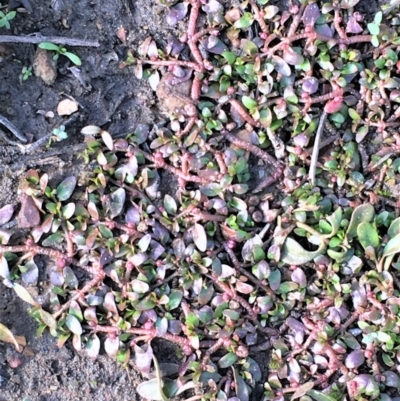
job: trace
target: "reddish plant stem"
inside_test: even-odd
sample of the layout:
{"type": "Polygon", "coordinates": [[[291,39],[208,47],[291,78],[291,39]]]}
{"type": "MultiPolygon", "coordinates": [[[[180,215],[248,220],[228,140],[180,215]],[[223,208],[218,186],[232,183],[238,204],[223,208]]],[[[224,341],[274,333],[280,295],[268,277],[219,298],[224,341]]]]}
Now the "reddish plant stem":
{"type": "Polygon", "coordinates": [[[259,24],[261,29],[263,33],[268,34],[269,32],[269,30],[264,18],[255,2],[253,0],[249,0],[249,4],[250,4],[252,8],[254,13],[255,19],[259,24]]]}
{"type": "Polygon", "coordinates": [[[218,236],[218,240],[223,246],[226,252],[229,256],[236,270],[245,276],[254,284],[259,288],[269,295],[272,299],[276,298],[275,294],[269,286],[263,284],[258,280],[249,272],[244,268],[242,266],[235,254],[225,241],[223,241],[221,236],[217,229],[218,236]]]}
{"type": "Polygon", "coordinates": [[[71,239],[69,231],[68,231],[65,223],[63,221],[62,225],[62,229],[63,229],[67,245],[67,256],[72,258],[75,253],[74,246],[72,239],[71,239]]]}
{"type": "Polygon", "coordinates": [[[227,174],[227,167],[220,152],[216,151],[214,154],[214,156],[220,170],[220,172],[223,176],[227,174]]]}
{"type": "Polygon", "coordinates": [[[255,155],[276,168],[280,168],[280,163],[272,156],[258,147],[246,141],[240,139],[235,136],[227,131],[222,130],[221,133],[228,141],[241,148],[255,155]]]}
{"type": "Polygon", "coordinates": [[[182,347],[186,355],[190,355],[192,352],[192,347],[190,341],[186,338],[181,336],[175,335],[168,333],[163,334],[165,335],[160,335],[155,328],[148,328],[150,329],[142,328],[133,328],[122,330],[117,327],[111,326],[103,326],[97,325],[89,328],[94,332],[115,333],[113,334],[124,333],[128,333],[137,335],[142,336],[147,336],[151,338],[162,338],[168,341],[170,341],[182,347]],[[190,350],[190,354],[185,352],[190,350]]]}
{"type": "Polygon", "coordinates": [[[74,295],[58,310],[54,313],[53,312],[53,317],[56,318],[58,317],[67,310],[72,302],[84,297],[86,293],[87,293],[92,289],[102,282],[105,276],[105,274],[103,270],[99,265],[96,270],[98,270],[97,271],[92,279],[83,286],[82,289],[76,291],[75,295],[74,295]]]}
{"type": "Polygon", "coordinates": [[[191,5],[191,9],[189,17],[188,28],[188,44],[191,51],[193,57],[198,65],[198,71],[204,70],[204,62],[200,52],[195,42],[200,38],[195,35],[197,22],[200,6],[200,0],[189,0],[191,5]]]}
{"type": "Polygon", "coordinates": [[[283,171],[283,166],[279,166],[271,176],[268,176],[264,179],[250,192],[255,193],[256,193],[260,192],[277,181],[280,176],[282,175],[283,171]]]}
{"type": "Polygon", "coordinates": [[[216,35],[220,32],[214,27],[207,27],[209,28],[205,28],[194,34],[193,33],[192,40],[192,41],[196,43],[198,41],[204,36],[208,34],[211,34],[216,35]]]}
{"type": "Polygon", "coordinates": [[[225,294],[228,294],[231,299],[237,302],[246,310],[250,320],[256,320],[257,318],[257,314],[253,309],[249,303],[242,297],[238,295],[237,294],[229,285],[223,282],[219,281],[218,280],[217,284],[220,288],[221,287],[225,294]]]}
{"type": "Polygon", "coordinates": [[[302,16],[304,11],[307,4],[307,2],[303,2],[303,4],[301,4],[299,11],[294,17],[287,34],[287,37],[292,37],[295,33],[301,21],[302,16]]]}
{"type": "Polygon", "coordinates": [[[191,89],[191,97],[194,103],[197,103],[200,97],[201,91],[201,84],[202,80],[200,75],[199,73],[195,73],[194,76],[191,89]]]}
{"type": "Polygon", "coordinates": [[[340,24],[342,20],[341,16],[340,15],[340,11],[339,9],[335,9],[334,14],[334,25],[335,29],[339,36],[341,40],[347,42],[347,36],[340,24]]]}
{"type": "Polygon", "coordinates": [[[257,127],[261,124],[255,121],[247,111],[238,100],[234,99],[231,99],[230,102],[231,107],[235,109],[235,110],[242,118],[244,120],[252,126],[257,127]]]}
{"type": "Polygon", "coordinates": [[[225,338],[219,338],[205,353],[205,355],[202,361],[202,365],[205,366],[209,360],[212,354],[216,352],[225,345],[226,342],[228,346],[230,344],[230,340],[225,338]]]}
{"type": "Polygon", "coordinates": [[[142,150],[136,148],[132,150],[136,154],[140,154],[144,156],[147,160],[151,161],[155,164],[157,168],[161,168],[166,170],[170,172],[180,178],[186,181],[199,183],[200,184],[207,184],[211,182],[211,181],[207,179],[202,177],[185,174],[180,170],[168,164],[164,161],[162,157],[156,157],[142,150]]]}
{"type": "Polygon", "coordinates": [[[78,261],[74,258],[70,257],[59,251],[49,248],[44,248],[37,245],[17,245],[11,246],[0,245],[0,254],[7,252],[14,253],[30,253],[34,255],[39,254],[47,256],[53,259],[64,259],[68,263],[75,265],[79,265],[78,261]]]}

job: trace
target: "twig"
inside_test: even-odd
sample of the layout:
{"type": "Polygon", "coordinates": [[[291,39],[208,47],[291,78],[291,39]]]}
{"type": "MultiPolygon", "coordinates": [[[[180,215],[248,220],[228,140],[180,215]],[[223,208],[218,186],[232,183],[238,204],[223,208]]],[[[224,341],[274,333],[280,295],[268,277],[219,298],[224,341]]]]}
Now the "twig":
{"type": "Polygon", "coordinates": [[[309,177],[312,184],[313,185],[315,185],[316,177],[315,178],[319,151],[319,149],[321,138],[322,133],[324,129],[325,121],[327,117],[327,113],[328,112],[324,111],[321,115],[317,131],[315,136],[314,147],[311,158],[311,160],[309,172],[309,177]]]}
{"type": "Polygon", "coordinates": [[[19,131],[9,120],[2,116],[0,116],[0,124],[4,126],[16,137],[21,141],[25,143],[27,142],[27,138],[21,133],[19,131]]]}
{"type": "Polygon", "coordinates": [[[80,144],[67,148],[63,147],[63,148],[51,150],[47,152],[37,155],[33,155],[25,156],[22,161],[14,163],[10,165],[6,166],[0,166],[0,173],[8,170],[13,171],[23,168],[25,166],[35,166],[41,160],[58,155],[62,155],[70,153],[75,153],[83,150],[87,148],[87,144],[83,143],[84,144],[80,144]]]}
{"type": "Polygon", "coordinates": [[[4,35],[0,35],[0,43],[20,43],[35,44],[39,44],[43,42],[50,42],[56,44],[60,44],[72,46],[91,47],[99,47],[100,45],[99,41],[94,41],[82,39],[78,39],[65,37],[49,36],[43,36],[39,33],[36,33],[31,36],[18,36],[4,35]]]}

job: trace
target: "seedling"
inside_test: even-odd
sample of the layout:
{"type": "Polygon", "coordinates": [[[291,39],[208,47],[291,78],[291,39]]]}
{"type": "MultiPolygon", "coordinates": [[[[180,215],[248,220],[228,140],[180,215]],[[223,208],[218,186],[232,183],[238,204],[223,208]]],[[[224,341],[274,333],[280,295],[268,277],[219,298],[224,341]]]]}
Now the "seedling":
{"type": "Polygon", "coordinates": [[[22,82],[28,80],[32,75],[32,68],[30,65],[29,67],[25,66],[22,69],[21,73],[19,77],[20,82],[22,85],[22,82]]]}
{"type": "Polygon", "coordinates": [[[79,57],[75,54],[71,52],[68,52],[66,48],[65,49],[62,45],[58,45],[48,42],[43,42],[39,44],[39,48],[55,52],[55,55],[53,56],[53,60],[58,60],[59,56],[62,55],[70,59],[70,61],[74,63],[75,65],[80,66],[82,63],[79,57]]]}
{"type": "Polygon", "coordinates": [[[11,11],[7,13],[5,13],[2,11],[0,11],[0,28],[5,27],[9,30],[11,28],[10,23],[9,21],[15,18],[16,14],[16,11],[11,11]]]}

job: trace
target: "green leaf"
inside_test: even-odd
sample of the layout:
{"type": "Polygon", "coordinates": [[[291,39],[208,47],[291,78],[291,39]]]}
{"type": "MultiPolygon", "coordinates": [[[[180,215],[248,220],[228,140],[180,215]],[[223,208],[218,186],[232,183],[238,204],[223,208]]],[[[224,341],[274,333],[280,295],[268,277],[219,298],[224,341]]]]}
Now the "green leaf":
{"type": "Polygon", "coordinates": [[[76,186],[77,182],[77,180],[75,176],[70,176],[63,180],[58,186],[56,190],[56,194],[59,200],[62,201],[69,199],[73,192],[76,186]]]}
{"type": "Polygon", "coordinates": [[[317,401],[337,401],[337,399],[330,396],[319,391],[313,389],[308,391],[307,392],[306,394],[310,396],[317,401]]]}
{"type": "Polygon", "coordinates": [[[16,350],[20,352],[21,348],[13,334],[7,327],[0,323],[0,341],[11,343],[15,346],[16,350]]]}
{"type": "Polygon", "coordinates": [[[55,44],[48,42],[43,42],[39,44],[39,48],[52,51],[59,51],[59,46],[55,44]]]}
{"type": "Polygon", "coordinates": [[[243,96],[242,98],[242,102],[247,109],[250,110],[254,110],[257,106],[258,105],[256,101],[253,99],[247,96],[243,96]]]}
{"type": "Polygon", "coordinates": [[[400,234],[400,217],[399,217],[392,221],[388,229],[387,233],[390,239],[395,237],[396,235],[400,234]]]}
{"type": "Polygon", "coordinates": [[[57,323],[53,316],[48,312],[43,310],[44,309],[39,309],[39,311],[38,312],[43,323],[47,326],[52,330],[56,330],[57,328],[57,323]]]}
{"type": "Polygon", "coordinates": [[[377,339],[382,342],[387,342],[391,340],[391,336],[388,334],[384,332],[380,331],[378,332],[377,333],[377,339]]]}
{"type": "Polygon", "coordinates": [[[369,246],[374,248],[375,249],[379,247],[380,242],[378,233],[375,227],[370,223],[363,222],[358,226],[357,231],[358,240],[365,250],[369,246]]]}
{"type": "Polygon", "coordinates": [[[379,25],[378,25],[374,23],[369,23],[368,22],[367,27],[371,35],[378,35],[380,31],[379,25]]]}
{"type": "Polygon", "coordinates": [[[42,244],[45,247],[53,247],[62,243],[63,243],[64,239],[63,235],[61,233],[57,232],[53,234],[52,234],[43,241],[42,244]]]}
{"type": "Polygon", "coordinates": [[[270,127],[272,120],[272,113],[270,109],[269,108],[265,108],[265,109],[260,110],[260,122],[264,128],[270,127]]]}
{"type": "Polygon", "coordinates": [[[124,206],[126,198],[126,194],[125,189],[121,188],[118,188],[117,190],[110,195],[109,210],[109,214],[111,219],[115,218],[116,217],[120,214],[122,213],[124,206]]]}
{"type": "Polygon", "coordinates": [[[322,241],[319,247],[315,252],[307,251],[296,241],[288,236],[282,247],[280,260],[287,264],[292,265],[301,265],[309,262],[319,255],[323,254],[326,248],[326,244],[322,241]]]}
{"type": "Polygon", "coordinates": [[[61,215],[62,215],[64,219],[69,220],[73,215],[75,211],[76,206],[75,204],[71,202],[61,208],[61,215]]]}
{"type": "Polygon", "coordinates": [[[171,215],[175,215],[177,211],[177,206],[176,202],[173,197],[167,194],[166,194],[164,198],[164,208],[166,209],[167,213],[171,215]]]}
{"type": "Polygon", "coordinates": [[[332,229],[331,233],[327,236],[325,237],[330,238],[336,235],[340,227],[341,222],[343,213],[342,214],[342,210],[339,206],[333,214],[327,217],[326,219],[330,224],[332,228],[332,229]]]}
{"type": "Polygon", "coordinates": [[[16,14],[16,11],[12,11],[8,13],[7,13],[6,17],[8,21],[9,21],[15,18],[16,14]]]}
{"type": "Polygon", "coordinates": [[[204,195],[209,196],[215,196],[219,194],[222,190],[222,188],[220,184],[215,183],[211,183],[205,185],[200,188],[200,192],[204,195]]]}
{"type": "Polygon", "coordinates": [[[227,61],[230,65],[233,65],[236,60],[236,54],[232,52],[231,52],[226,51],[222,53],[222,55],[227,61]]]}
{"type": "Polygon", "coordinates": [[[167,304],[166,303],[166,308],[169,312],[170,311],[179,307],[180,304],[183,297],[183,292],[180,290],[172,289],[170,294],[168,296],[169,300],[167,304]]]}
{"type": "Polygon", "coordinates": [[[66,52],[62,54],[71,60],[71,62],[78,66],[81,66],[82,63],[80,59],[76,54],[70,52],[66,52]]]}
{"type": "Polygon", "coordinates": [[[351,218],[346,234],[348,240],[350,240],[357,236],[357,229],[359,225],[363,222],[367,222],[368,223],[372,221],[375,215],[374,207],[370,204],[364,204],[355,208],[352,214],[351,218]]]}
{"type": "Polygon", "coordinates": [[[38,305],[38,304],[32,297],[29,293],[24,287],[17,283],[13,283],[13,287],[15,291],[19,298],[20,298],[24,301],[32,305],[38,305]]]}
{"type": "Polygon", "coordinates": [[[75,316],[69,314],[67,318],[66,319],[66,325],[70,331],[74,334],[79,335],[81,335],[83,330],[79,321],[75,316]]]}
{"type": "Polygon", "coordinates": [[[374,23],[378,25],[380,25],[382,21],[383,17],[383,15],[382,11],[378,11],[380,12],[377,12],[374,18],[374,23]]]}
{"type": "Polygon", "coordinates": [[[251,26],[254,21],[254,19],[253,14],[249,12],[245,12],[241,18],[234,23],[233,27],[237,29],[247,28],[251,26]]]}
{"type": "Polygon", "coordinates": [[[218,366],[223,369],[232,366],[238,359],[237,355],[233,353],[229,353],[225,355],[218,361],[218,366]]]}
{"type": "Polygon", "coordinates": [[[400,234],[396,235],[396,236],[389,240],[385,247],[383,251],[382,257],[385,257],[396,254],[396,253],[400,252],[400,234]]]}

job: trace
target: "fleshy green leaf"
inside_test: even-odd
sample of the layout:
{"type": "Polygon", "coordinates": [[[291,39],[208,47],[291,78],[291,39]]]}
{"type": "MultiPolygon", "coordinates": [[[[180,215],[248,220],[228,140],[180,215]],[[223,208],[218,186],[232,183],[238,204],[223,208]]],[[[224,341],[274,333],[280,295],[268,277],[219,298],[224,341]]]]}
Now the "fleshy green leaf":
{"type": "Polygon", "coordinates": [[[351,218],[346,234],[348,240],[350,240],[357,236],[357,229],[359,225],[363,222],[368,223],[372,221],[375,215],[374,207],[370,204],[364,204],[355,208],[352,214],[351,218]]]}
{"type": "Polygon", "coordinates": [[[377,231],[375,227],[370,223],[363,222],[358,226],[357,231],[358,240],[365,250],[368,247],[372,247],[375,249],[379,247],[379,236],[377,231]]]}
{"type": "Polygon", "coordinates": [[[237,355],[233,353],[229,353],[225,355],[218,361],[218,366],[223,369],[232,366],[238,359],[237,355]]]}
{"type": "Polygon", "coordinates": [[[73,192],[76,186],[77,182],[77,181],[76,177],[72,176],[70,176],[63,180],[58,186],[56,190],[56,194],[59,200],[62,201],[69,199],[73,192]]]}
{"type": "Polygon", "coordinates": [[[0,341],[2,341],[10,343],[14,345],[18,352],[19,351],[21,350],[21,348],[13,334],[6,326],[0,323],[0,341]]]}
{"type": "Polygon", "coordinates": [[[281,254],[281,261],[290,265],[301,265],[309,262],[319,255],[323,254],[326,248],[326,243],[322,242],[317,250],[312,252],[311,251],[307,251],[296,241],[292,238],[288,237],[282,247],[281,254]]]}
{"type": "Polygon", "coordinates": [[[69,58],[71,62],[78,66],[81,66],[82,63],[80,59],[76,54],[69,52],[65,52],[64,55],[65,56],[69,58]]]}

